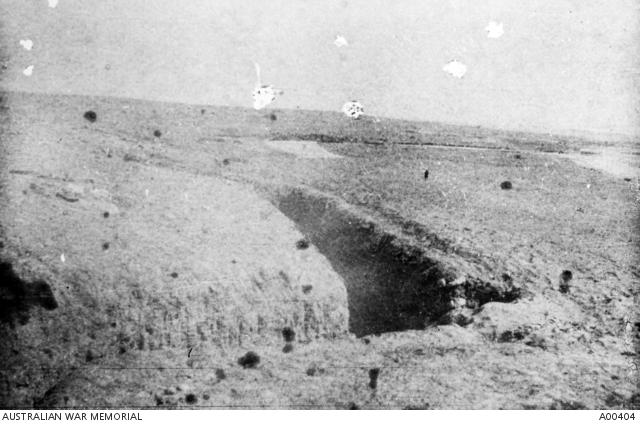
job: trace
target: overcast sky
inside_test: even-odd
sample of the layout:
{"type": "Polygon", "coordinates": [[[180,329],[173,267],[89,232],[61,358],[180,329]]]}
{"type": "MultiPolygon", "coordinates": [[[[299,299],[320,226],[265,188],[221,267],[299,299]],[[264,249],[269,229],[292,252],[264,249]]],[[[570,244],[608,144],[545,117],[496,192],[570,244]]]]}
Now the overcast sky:
{"type": "Polygon", "coordinates": [[[345,101],[357,99],[364,105],[366,114],[554,132],[577,130],[639,134],[640,3],[633,0],[449,0],[336,0],[296,1],[187,0],[59,0],[54,8],[45,0],[0,0],[0,18],[6,65],[0,86],[20,90],[121,96],[183,102],[252,107],[251,93],[256,80],[253,62],[261,64],[263,81],[285,91],[272,107],[339,110],[345,101]],[[452,59],[467,65],[465,75],[459,79],[442,69],[452,59]],[[491,39],[485,29],[490,21],[503,23],[504,35],[491,39]],[[349,45],[339,47],[333,44],[337,35],[343,36],[349,45]],[[19,40],[32,40],[34,46],[28,51],[19,40]],[[22,71],[33,64],[30,77],[22,71]]]}

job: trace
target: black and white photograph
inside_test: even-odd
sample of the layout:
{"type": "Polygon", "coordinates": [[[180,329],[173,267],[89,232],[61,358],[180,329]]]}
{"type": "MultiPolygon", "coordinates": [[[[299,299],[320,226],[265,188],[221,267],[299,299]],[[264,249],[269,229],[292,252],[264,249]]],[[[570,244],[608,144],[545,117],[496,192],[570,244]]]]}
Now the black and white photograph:
{"type": "Polygon", "coordinates": [[[108,420],[140,420],[134,411],[305,410],[604,410],[622,414],[605,420],[635,421],[640,397],[640,2],[629,0],[0,0],[0,407],[5,421],[58,420],[36,413],[40,410],[104,410],[108,420]]]}

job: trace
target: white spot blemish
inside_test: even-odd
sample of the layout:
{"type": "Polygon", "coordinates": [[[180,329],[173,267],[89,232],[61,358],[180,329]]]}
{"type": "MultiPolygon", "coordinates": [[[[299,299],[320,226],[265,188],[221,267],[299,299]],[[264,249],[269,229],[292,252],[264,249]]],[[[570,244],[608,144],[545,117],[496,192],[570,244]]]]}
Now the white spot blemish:
{"type": "Polygon", "coordinates": [[[446,72],[453,76],[457,78],[462,78],[466,74],[467,70],[466,65],[456,60],[453,60],[445,65],[442,69],[446,72]]]}
{"type": "Polygon", "coordinates": [[[358,119],[364,112],[363,105],[356,100],[352,101],[348,102],[343,105],[341,111],[346,115],[354,119],[358,119]]]}
{"type": "Polygon", "coordinates": [[[26,76],[31,76],[33,72],[34,67],[33,65],[29,65],[28,67],[23,70],[23,74],[26,76]]]}
{"type": "Polygon", "coordinates": [[[348,46],[348,42],[345,37],[341,35],[337,35],[334,41],[334,43],[338,48],[348,46]]]}
{"type": "Polygon", "coordinates": [[[147,189],[145,189],[145,196],[148,197],[149,195],[149,190],[147,189]]]}
{"type": "Polygon", "coordinates": [[[282,95],[284,91],[275,89],[272,85],[264,85],[261,83],[260,66],[255,62],[255,67],[257,76],[257,80],[256,85],[252,93],[253,100],[253,107],[257,110],[262,109],[271,103],[276,100],[277,96],[282,95]]]}
{"type": "Polygon", "coordinates": [[[27,50],[31,50],[33,46],[33,44],[32,40],[28,39],[24,40],[21,40],[19,41],[20,45],[26,49],[27,50]]]}
{"type": "Polygon", "coordinates": [[[61,262],[65,263],[66,261],[65,255],[63,254],[61,254],[60,257],[61,262]]]}
{"type": "Polygon", "coordinates": [[[48,0],[49,7],[51,8],[55,8],[57,6],[58,2],[58,0],[48,0]]]}
{"type": "Polygon", "coordinates": [[[502,22],[499,23],[495,21],[492,21],[488,23],[488,24],[485,28],[486,33],[487,31],[487,37],[496,39],[501,37],[504,33],[504,29],[503,24],[502,22]]]}

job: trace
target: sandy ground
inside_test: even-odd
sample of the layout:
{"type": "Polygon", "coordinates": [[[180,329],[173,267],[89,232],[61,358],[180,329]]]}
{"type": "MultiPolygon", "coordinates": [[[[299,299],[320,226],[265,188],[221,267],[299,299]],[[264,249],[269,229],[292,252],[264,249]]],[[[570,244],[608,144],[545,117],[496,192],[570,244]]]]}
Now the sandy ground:
{"type": "Polygon", "coordinates": [[[109,99],[4,93],[2,103],[1,256],[3,273],[0,359],[6,364],[0,380],[2,407],[59,407],[472,408],[638,408],[638,194],[636,146],[623,146],[626,171],[601,170],[610,153],[580,154],[607,147],[586,140],[399,121],[346,121],[339,115],[302,111],[275,111],[266,115],[255,111],[109,99]],[[82,116],[92,109],[98,118],[92,122],[82,116]],[[562,271],[571,271],[570,282],[562,284],[562,271]]]}

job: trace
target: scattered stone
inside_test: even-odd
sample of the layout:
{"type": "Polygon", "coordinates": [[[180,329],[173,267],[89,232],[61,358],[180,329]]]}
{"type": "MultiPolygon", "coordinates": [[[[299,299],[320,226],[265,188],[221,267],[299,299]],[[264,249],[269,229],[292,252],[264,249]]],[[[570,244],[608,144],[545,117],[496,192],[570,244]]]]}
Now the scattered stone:
{"type": "Polygon", "coordinates": [[[92,362],[96,357],[95,353],[90,349],[89,348],[86,352],[85,357],[85,361],[88,362],[92,362]]]}
{"type": "Polygon", "coordinates": [[[579,207],[575,210],[578,212],[582,213],[584,212],[583,208],[579,207]]]}
{"type": "Polygon", "coordinates": [[[369,387],[372,389],[376,389],[377,387],[377,381],[379,376],[380,370],[379,368],[373,368],[369,370],[369,379],[370,379],[369,383],[369,387]]]}
{"type": "Polygon", "coordinates": [[[276,121],[277,119],[277,115],[276,117],[275,113],[270,113],[268,116],[271,121],[276,121]]]}
{"type": "Polygon", "coordinates": [[[94,111],[90,110],[88,111],[86,111],[83,116],[84,116],[85,119],[92,123],[96,121],[97,119],[97,115],[94,111]]]}
{"type": "Polygon", "coordinates": [[[227,166],[225,165],[229,165],[230,162],[229,159],[225,159],[222,161],[223,165],[227,166]]]}
{"type": "Polygon", "coordinates": [[[56,197],[60,198],[68,202],[77,202],[84,193],[84,190],[82,186],[75,184],[69,184],[58,192],[56,193],[56,197]]]}
{"type": "Polygon", "coordinates": [[[532,334],[532,336],[531,334],[526,342],[525,340],[525,344],[531,347],[536,347],[545,350],[547,349],[547,345],[546,340],[542,337],[536,334],[532,334]]]}
{"type": "Polygon", "coordinates": [[[309,376],[315,376],[317,369],[314,367],[310,367],[306,370],[306,374],[309,376]]]}
{"type": "Polygon", "coordinates": [[[201,109],[201,111],[200,111],[202,115],[204,115],[206,111],[205,109],[201,109]]]}
{"type": "Polygon", "coordinates": [[[631,178],[627,177],[624,177],[624,181],[629,182],[631,181],[631,178]]]}
{"type": "Polygon", "coordinates": [[[176,393],[170,388],[165,388],[163,393],[165,394],[163,395],[173,395],[176,393]]]}
{"type": "Polygon", "coordinates": [[[358,405],[356,403],[352,402],[351,402],[348,407],[349,410],[358,410],[360,409],[358,405]]]}
{"type": "Polygon", "coordinates": [[[110,246],[111,245],[107,242],[104,242],[102,245],[102,249],[104,250],[108,250],[110,246]]]}
{"type": "Polygon", "coordinates": [[[109,218],[110,215],[108,211],[106,211],[103,213],[103,217],[105,218],[109,218]]]}
{"type": "Polygon", "coordinates": [[[583,403],[577,401],[573,401],[555,400],[549,409],[552,410],[578,410],[587,409],[583,403]]]}
{"type": "Polygon", "coordinates": [[[569,293],[570,289],[570,284],[569,284],[572,279],[572,272],[568,270],[565,270],[561,273],[560,278],[559,289],[561,293],[565,294],[569,293]]]}
{"type": "Polygon", "coordinates": [[[161,131],[156,129],[153,133],[154,136],[158,138],[161,137],[162,134],[161,131]]]}
{"type": "Polygon", "coordinates": [[[169,275],[173,278],[177,278],[178,277],[178,273],[177,272],[173,272],[169,275]]]}
{"type": "Polygon", "coordinates": [[[260,360],[260,358],[258,354],[252,351],[250,351],[238,359],[238,364],[242,366],[244,368],[254,368],[259,364],[260,360]]]}
{"type": "Polygon", "coordinates": [[[188,393],[185,397],[185,402],[188,404],[193,404],[197,403],[197,399],[196,395],[192,394],[193,393],[188,393]]]}
{"type": "Polygon", "coordinates": [[[288,327],[284,327],[282,331],[283,339],[284,337],[285,342],[293,342],[295,339],[295,332],[292,328],[288,327]]]}
{"type": "Polygon", "coordinates": [[[283,353],[288,353],[292,352],[294,348],[292,344],[287,342],[283,348],[283,353]]]}
{"type": "Polygon", "coordinates": [[[188,386],[185,384],[180,384],[176,386],[176,390],[179,391],[185,392],[189,392],[189,386],[188,386]]]}
{"type": "Polygon", "coordinates": [[[366,345],[370,344],[370,339],[366,337],[362,339],[365,345],[366,343],[366,345]]]}
{"type": "Polygon", "coordinates": [[[204,400],[208,400],[210,399],[210,395],[206,393],[204,395],[203,393],[203,398],[204,400]]]}
{"type": "Polygon", "coordinates": [[[302,285],[302,290],[304,294],[306,294],[310,293],[313,287],[312,285],[302,285]]]}
{"type": "Polygon", "coordinates": [[[526,334],[521,330],[517,329],[512,331],[508,330],[500,334],[497,341],[501,343],[517,341],[522,340],[524,339],[526,334]]]}
{"type": "Polygon", "coordinates": [[[226,375],[225,371],[221,368],[217,368],[215,372],[216,376],[216,377],[218,380],[222,380],[226,379],[226,375]]]}
{"type": "Polygon", "coordinates": [[[519,154],[515,154],[514,157],[516,159],[522,159],[522,156],[519,154]]]}
{"type": "Polygon", "coordinates": [[[509,190],[512,189],[512,183],[509,181],[503,181],[500,185],[501,189],[505,190],[509,190]]]}
{"type": "Polygon", "coordinates": [[[301,239],[296,242],[296,245],[297,249],[302,250],[307,249],[309,246],[309,242],[305,239],[301,239]]]}
{"type": "Polygon", "coordinates": [[[429,171],[427,170],[425,170],[424,173],[424,179],[427,180],[429,175],[429,171]]]}

